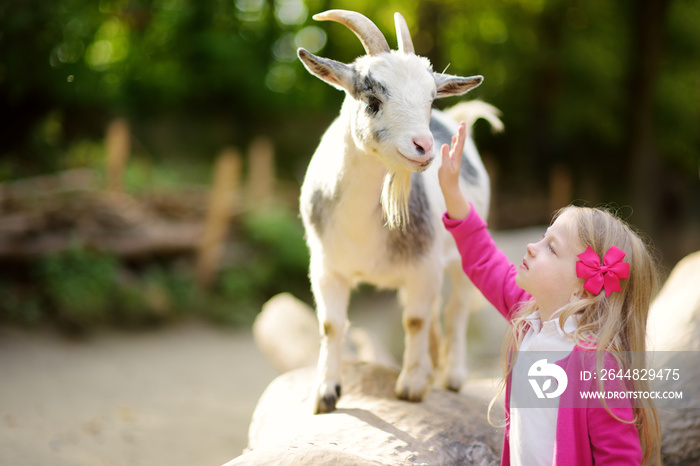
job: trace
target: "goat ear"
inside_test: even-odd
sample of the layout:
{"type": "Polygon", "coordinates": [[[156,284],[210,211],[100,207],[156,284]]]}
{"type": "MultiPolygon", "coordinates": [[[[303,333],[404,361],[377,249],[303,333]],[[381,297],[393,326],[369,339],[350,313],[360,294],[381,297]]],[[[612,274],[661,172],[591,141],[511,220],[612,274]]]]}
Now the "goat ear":
{"type": "Polygon", "coordinates": [[[461,95],[478,86],[482,83],[483,77],[479,75],[470,77],[462,77],[438,73],[434,73],[437,89],[437,98],[452,96],[461,95]]]}
{"type": "Polygon", "coordinates": [[[333,60],[316,56],[303,48],[299,48],[297,52],[299,58],[310,73],[316,76],[320,79],[341,90],[351,90],[355,72],[352,67],[340,62],[333,60]]]}

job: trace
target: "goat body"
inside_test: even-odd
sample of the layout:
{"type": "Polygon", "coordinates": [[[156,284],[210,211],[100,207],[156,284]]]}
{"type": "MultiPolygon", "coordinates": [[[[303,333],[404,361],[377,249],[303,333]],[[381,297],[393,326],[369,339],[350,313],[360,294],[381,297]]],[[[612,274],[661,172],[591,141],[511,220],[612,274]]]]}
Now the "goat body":
{"type": "MultiPolygon", "coordinates": [[[[433,366],[430,353],[431,332],[435,335],[439,320],[440,295],[444,275],[449,275],[452,287],[445,309],[445,338],[441,339],[440,361],[443,386],[457,391],[466,377],[466,328],[470,296],[474,288],[462,272],[460,258],[452,239],[442,226],[441,219],[445,206],[436,175],[439,163],[432,163],[438,146],[449,143],[458,123],[446,113],[431,109],[435,97],[463,94],[480,83],[482,77],[465,78],[434,73],[427,59],[415,56],[403,17],[395,15],[401,51],[389,51],[385,40],[375,25],[359,13],[332,10],[314,18],[335,20],[347,25],[360,37],[368,54],[349,65],[318,57],[300,48],[299,57],[310,72],[347,93],[340,114],[327,130],[311,160],[301,189],[300,208],[310,254],[310,280],[316,303],[322,341],[318,364],[318,378],[315,390],[315,413],[333,411],[340,394],[340,349],[347,322],[347,310],[351,291],[358,283],[368,283],[381,288],[398,289],[403,308],[405,343],[403,367],[395,387],[397,397],[419,402],[429,388],[433,366]]],[[[490,193],[488,177],[472,141],[468,138],[463,156],[461,188],[482,216],[487,216],[490,193]]],[[[462,119],[467,119],[470,126],[480,116],[500,125],[494,108],[482,102],[459,104],[462,119]]]]}

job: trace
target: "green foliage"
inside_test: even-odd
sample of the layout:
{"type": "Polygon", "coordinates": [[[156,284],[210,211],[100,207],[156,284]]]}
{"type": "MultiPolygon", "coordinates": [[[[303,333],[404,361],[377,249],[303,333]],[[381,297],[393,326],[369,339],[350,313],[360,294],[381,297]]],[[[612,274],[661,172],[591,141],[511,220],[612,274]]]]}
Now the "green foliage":
{"type": "Polygon", "coordinates": [[[301,222],[297,216],[288,210],[279,208],[273,208],[249,213],[243,218],[241,231],[242,241],[247,247],[245,259],[228,265],[222,270],[217,284],[220,297],[206,313],[219,322],[238,324],[251,322],[265,301],[277,293],[286,291],[303,298],[309,296],[309,284],[307,276],[309,256],[303,238],[304,234],[301,222]]]}
{"type": "Polygon", "coordinates": [[[72,323],[80,323],[93,324],[106,322],[109,317],[109,310],[116,292],[115,282],[117,266],[116,262],[113,258],[87,250],[79,245],[75,245],[63,253],[48,255],[40,261],[38,268],[39,276],[47,297],[54,306],[60,319],[72,323]]]}
{"type": "Polygon", "coordinates": [[[244,219],[243,225],[246,236],[263,249],[266,258],[278,265],[278,272],[280,280],[288,272],[293,272],[306,269],[309,259],[308,250],[303,239],[304,231],[300,220],[296,214],[284,209],[274,208],[261,211],[255,211],[247,215],[244,219]]]}
{"type": "MultiPolygon", "coordinates": [[[[467,96],[488,101],[502,110],[507,132],[495,138],[476,127],[479,150],[498,163],[500,199],[548,189],[550,167],[566,166],[574,176],[575,197],[583,196],[592,204],[613,202],[646,208],[629,198],[631,174],[637,161],[626,153],[636,97],[631,91],[635,61],[648,58],[635,56],[642,2],[535,0],[498,0],[475,2],[452,0],[226,0],[104,0],[8,1],[0,2],[0,109],[12,118],[0,127],[0,181],[75,167],[104,165],[104,134],[107,123],[117,116],[126,118],[132,130],[133,152],[126,173],[126,188],[131,192],[201,183],[209,177],[209,161],[225,146],[247,147],[258,134],[269,134],[277,149],[278,175],[298,181],[323,131],[338,112],[343,94],[307,73],[294,54],[298,45],[332,59],[351,63],[363,51],[355,35],[338,24],[313,21],[312,14],[331,8],[354,9],[373,19],[394,47],[393,11],[401,11],[406,18],[418,53],[429,58],[436,70],[463,75],[483,74],[485,82],[467,96]]],[[[7,280],[0,290],[7,298],[0,306],[3,316],[23,316],[28,324],[43,318],[38,309],[50,303],[61,318],[88,322],[160,320],[196,312],[233,323],[240,308],[250,309],[248,320],[263,299],[278,290],[309,290],[305,277],[308,260],[299,221],[289,212],[245,215],[237,240],[246,244],[246,257],[224,267],[215,291],[202,297],[189,273],[163,266],[130,272],[112,259],[80,248],[43,260],[38,268],[46,292],[34,299],[26,287],[7,280]]],[[[698,223],[697,196],[698,148],[700,144],[700,1],[670,0],[666,16],[659,21],[663,29],[661,59],[655,77],[652,100],[654,153],[658,154],[658,188],[666,211],[698,223]]],[[[455,104],[457,98],[436,102],[439,107],[455,104]]],[[[669,230],[683,226],[669,222],[669,230]]]]}
{"type": "Polygon", "coordinates": [[[42,312],[42,304],[32,289],[15,282],[5,279],[0,284],[0,296],[2,296],[0,303],[0,321],[11,322],[26,326],[34,326],[40,323],[44,316],[42,312]]]}
{"type": "MultiPolygon", "coordinates": [[[[227,143],[242,146],[272,125],[285,127],[278,132],[282,172],[297,176],[324,126],[337,111],[342,94],[306,73],[294,54],[298,45],[347,63],[363,52],[355,36],[338,24],[313,22],[311,15],[324,9],[341,8],[359,10],[374,20],[394,45],[393,13],[401,10],[410,25],[418,52],[429,57],[437,69],[459,74],[483,74],[487,80],[472,94],[495,104],[504,111],[508,132],[498,141],[487,140],[480,146],[498,154],[509,182],[518,183],[524,168],[543,162],[564,164],[578,170],[577,161],[585,154],[596,154],[597,160],[626,161],[618,156],[626,136],[631,95],[627,95],[634,28],[640,7],[637,2],[534,0],[498,0],[487,2],[392,0],[380,3],[354,0],[204,1],[64,0],[49,2],[6,1],[0,7],[0,102],[14,120],[0,129],[3,142],[0,177],[12,177],[64,168],[76,161],[65,157],[66,149],[84,139],[101,138],[107,121],[114,115],[125,115],[134,125],[136,134],[153,158],[168,161],[175,154],[194,158],[209,157],[227,143]],[[548,144],[532,143],[533,137],[548,144]],[[151,122],[162,121],[158,129],[151,122]]],[[[654,98],[660,156],[687,176],[696,176],[700,93],[700,33],[696,26],[700,17],[700,3],[690,0],[673,0],[665,20],[664,54],[654,98]]]]}
{"type": "Polygon", "coordinates": [[[224,264],[212,289],[204,290],[197,286],[192,262],[184,259],[167,263],[146,263],[138,266],[121,263],[114,257],[92,250],[77,242],[67,250],[42,257],[34,264],[31,284],[7,278],[0,283],[0,321],[34,325],[46,320],[56,322],[72,330],[84,331],[97,326],[137,327],[197,316],[225,325],[249,325],[265,301],[278,292],[289,291],[302,298],[310,295],[307,276],[308,257],[301,224],[296,214],[280,207],[247,214],[242,219],[240,231],[234,234],[230,246],[242,252],[224,264]]]}

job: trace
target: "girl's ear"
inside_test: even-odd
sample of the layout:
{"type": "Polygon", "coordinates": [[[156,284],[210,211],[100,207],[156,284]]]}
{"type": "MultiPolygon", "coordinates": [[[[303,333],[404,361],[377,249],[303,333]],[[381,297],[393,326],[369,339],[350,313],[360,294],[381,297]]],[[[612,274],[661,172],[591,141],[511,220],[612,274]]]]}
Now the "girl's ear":
{"type": "Polygon", "coordinates": [[[580,289],[572,294],[569,299],[569,303],[572,303],[579,300],[583,299],[587,299],[592,297],[592,294],[586,290],[581,287],[580,289]]]}

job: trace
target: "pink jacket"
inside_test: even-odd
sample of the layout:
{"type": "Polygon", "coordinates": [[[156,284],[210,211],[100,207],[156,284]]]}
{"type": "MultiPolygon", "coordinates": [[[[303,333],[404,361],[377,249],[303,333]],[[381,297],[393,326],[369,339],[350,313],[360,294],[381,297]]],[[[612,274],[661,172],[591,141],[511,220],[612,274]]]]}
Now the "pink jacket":
{"type": "MultiPolygon", "coordinates": [[[[569,384],[560,399],[557,421],[554,465],[641,465],[642,453],[637,430],[634,424],[620,422],[605,409],[600,400],[580,400],[579,392],[593,387],[594,382],[580,381],[581,370],[595,371],[595,352],[577,345],[569,355],[556,363],[567,372],[569,384]]],[[[472,208],[468,217],[462,221],[454,221],[444,214],[443,222],[447,230],[453,235],[462,258],[463,269],[471,280],[506,319],[510,319],[517,308],[517,304],[530,298],[529,294],[515,284],[516,268],[497,247],[486,229],[486,224],[472,208]]],[[[614,404],[608,403],[609,409],[619,418],[628,421],[634,419],[631,402],[618,402],[614,404]]],[[[507,422],[505,430],[501,465],[510,465],[509,426],[507,422]]],[[[510,377],[506,384],[505,402],[506,420],[508,420],[511,382],[510,377]]]]}

